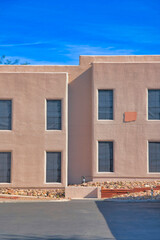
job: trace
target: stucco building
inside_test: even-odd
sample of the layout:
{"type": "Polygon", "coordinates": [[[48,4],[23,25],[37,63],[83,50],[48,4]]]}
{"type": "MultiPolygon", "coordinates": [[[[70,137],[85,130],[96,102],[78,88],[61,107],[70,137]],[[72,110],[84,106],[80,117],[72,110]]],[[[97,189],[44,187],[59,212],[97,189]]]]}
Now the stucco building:
{"type": "Polygon", "coordinates": [[[14,66],[0,65],[0,187],[63,187],[70,183],[80,183],[83,175],[89,181],[98,181],[128,179],[160,179],[160,56],[80,56],[80,66],[14,66]]]}

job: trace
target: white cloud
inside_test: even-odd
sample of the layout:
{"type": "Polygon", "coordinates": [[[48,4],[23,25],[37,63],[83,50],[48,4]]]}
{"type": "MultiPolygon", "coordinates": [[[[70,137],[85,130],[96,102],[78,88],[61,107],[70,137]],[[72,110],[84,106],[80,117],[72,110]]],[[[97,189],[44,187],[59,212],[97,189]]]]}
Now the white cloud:
{"type": "Polygon", "coordinates": [[[43,44],[48,42],[32,42],[30,43],[19,43],[15,44],[17,43],[13,44],[12,43],[10,44],[0,44],[0,47],[12,47],[23,46],[27,46],[38,45],[43,44]]]}
{"type": "Polygon", "coordinates": [[[73,59],[78,59],[76,58],[80,55],[130,55],[135,53],[135,50],[129,49],[119,49],[112,46],[107,47],[105,48],[97,46],[81,45],[68,45],[67,44],[66,49],[68,53],[66,54],[65,55],[73,59]]]}
{"type": "MultiPolygon", "coordinates": [[[[135,54],[136,50],[128,49],[119,49],[112,46],[105,47],[105,48],[98,46],[80,45],[76,45],[63,43],[64,47],[63,46],[63,50],[58,48],[55,50],[57,50],[57,55],[61,55],[62,62],[61,60],[60,62],[54,61],[41,61],[30,58],[23,57],[19,56],[6,56],[6,58],[11,60],[13,61],[16,59],[18,59],[20,64],[27,62],[31,65],[74,65],[78,64],[78,60],[80,55],[131,55],[135,54]],[[64,59],[63,57],[64,55],[64,59]]],[[[54,47],[52,50],[53,52],[55,49],[54,47]]]]}
{"type": "Polygon", "coordinates": [[[60,62],[42,61],[44,60],[40,61],[37,61],[33,59],[29,58],[27,58],[19,56],[6,56],[6,59],[8,59],[13,61],[17,59],[19,60],[19,63],[17,64],[22,64],[26,62],[30,64],[28,65],[66,65],[66,63],[60,62]]]}

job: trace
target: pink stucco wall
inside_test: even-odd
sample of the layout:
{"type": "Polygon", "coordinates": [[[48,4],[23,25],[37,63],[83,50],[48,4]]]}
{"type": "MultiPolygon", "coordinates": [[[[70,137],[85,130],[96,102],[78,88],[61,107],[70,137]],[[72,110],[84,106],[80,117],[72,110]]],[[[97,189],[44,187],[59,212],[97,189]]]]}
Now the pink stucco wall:
{"type": "Polygon", "coordinates": [[[160,121],[154,121],[148,120],[148,106],[147,108],[148,100],[148,89],[160,89],[160,83],[159,79],[160,73],[160,63],[145,63],[93,63],[92,94],[93,99],[92,110],[92,142],[93,178],[96,182],[98,180],[122,178],[144,178],[160,178],[160,173],[149,173],[148,168],[148,141],[160,141],[160,121]],[[97,149],[98,141],[113,141],[114,168],[114,172],[104,173],[98,173],[98,151],[97,149]],[[98,120],[98,89],[113,89],[114,99],[114,120],[98,120]],[[137,112],[137,120],[132,122],[124,122],[124,112],[137,112]]]}
{"type": "Polygon", "coordinates": [[[67,73],[0,73],[0,99],[12,99],[12,130],[0,130],[0,151],[11,151],[12,155],[11,164],[11,183],[0,183],[0,187],[58,187],[67,186],[68,144],[68,113],[67,109],[68,101],[68,92],[67,73]],[[46,151],[60,151],[62,154],[62,183],[46,183],[46,179],[45,175],[46,169],[46,163],[45,161],[46,151]],[[62,99],[62,131],[46,131],[46,99],[62,99]]]}
{"type": "Polygon", "coordinates": [[[159,135],[160,124],[159,121],[147,121],[147,88],[160,88],[160,56],[80,56],[80,66],[0,66],[0,99],[13,99],[13,130],[9,132],[4,132],[0,131],[0,150],[10,150],[13,152],[12,167],[12,182],[9,186],[38,187],[50,187],[57,186],[57,184],[46,184],[44,180],[45,178],[45,156],[44,152],[47,150],[61,150],[63,154],[62,183],[58,186],[66,186],[68,178],[69,183],[81,183],[81,176],[86,176],[86,180],[102,181],[105,179],[130,179],[135,178],[148,179],[159,178],[160,174],[149,174],[147,168],[147,140],[160,140],[159,135]],[[60,132],[49,132],[45,131],[45,98],[53,98],[60,97],[63,99],[63,123],[64,129],[60,132]],[[114,140],[114,173],[107,173],[103,174],[97,172],[97,140],[114,140]],[[114,89],[114,121],[97,121],[97,88],[114,89]],[[137,119],[135,122],[123,123],[123,116],[124,112],[137,112],[137,119]]]}

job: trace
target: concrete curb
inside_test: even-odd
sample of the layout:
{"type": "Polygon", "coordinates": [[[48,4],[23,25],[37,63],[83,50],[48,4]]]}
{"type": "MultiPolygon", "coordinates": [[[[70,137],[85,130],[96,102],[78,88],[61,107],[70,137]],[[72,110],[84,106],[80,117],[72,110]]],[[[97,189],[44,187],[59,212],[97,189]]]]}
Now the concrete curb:
{"type": "Polygon", "coordinates": [[[0,203],[51,203],[56,202],[54,203],[61,202],[68,202],[71,200],[67,199],[63,199],[65,200],[13,200],[7,201],[9,200],[5,201],[0,201],[0,203]]]}
{"type": "Polygon", "coordinates": [[[118,199],[120,200],[116,199],[106,199],[90,198],[74,198],[72,199],[56,200],[11,200],[13,199],[9,200],[8,199],[5,201],[0,201],[0,203],[58,203],[62,202],[79,201],[93,201],[97,202],[98,201],[104,202],[108,202],[125,203],[148,203],[146,202],[151,203],[160,203],[160,200],[153,199],[151,200],[152,199],[144,200],[124,200],[118,199]]]}
{"type": "Polygon", "coordinates": [[[160,203],[160,200],[153,199],[139,200],[133,200],[135,199],[131,200],[127,200],[115,199],[105,199],[102,201],[108,202],[112,202],[127,203],[140,203],[153,202],[160,203]]]}
{"type": "Polygon", "coordinates": [[[0,198],[7,199],[14,199],[12,200],[20,198],[27,198],[25,199],[30,198],[37,199],[37,197],[36,196],[32,196],[18,195],[14,195],[6,194],[2,194],[1,193],[0,198]]]}
{"type": "Polygon", "coordinates": [[[110,202],[115,202],[124,203],[122,202],[127,203],[132,203],[136,202],[134,203],[140,202],[138,203],[147,202],[160,202],[160,200],[152,199],[154,200],[148,199],[150,200],[124,200],[118,199],[120,200],[116,199],[105,199],[91,198],[72,198],[74,199],[70,199],[76,201],[76,200],[91,201],[95,201],[110,202]]]}
{"type": "Polygon", "coordinates": [[[42,201],[41,199],[43,198],[41,197],[33,196],[17,195],[16,195],[0,194],[0,200],[1,198],[0,202],[5,202],[8,200],[11,201],[32,201],[30,202],[35,201],[33,202],[37,201],[39,202],[44,201],[48,202],[49,201],[65,201],[68,199],[63,198],[65,199],[55,199],[49,198],[51,199],[43,199],[45,198],[44,196],[42,201]],[[4,198],[4,201],[3,200],[4,198]]]}
{"type": "Polygon", "coordinates": [[[104,201],[104,199],[96,198],[72,198],[70,199],[76,201],[77,200],[90,201],[104,201]]]}

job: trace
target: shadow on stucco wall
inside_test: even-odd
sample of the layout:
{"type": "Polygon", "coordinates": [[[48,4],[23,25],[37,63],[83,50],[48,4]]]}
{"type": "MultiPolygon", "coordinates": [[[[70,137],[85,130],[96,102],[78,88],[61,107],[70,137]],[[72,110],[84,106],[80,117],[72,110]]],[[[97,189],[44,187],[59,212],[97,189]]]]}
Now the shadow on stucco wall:
{"type": "Polygon", "coordinates": [[[68,133],[69,142],[68,140],[69,150],[69,155],[68,157],[69,161],[68,165],[69,173],[68,172],[69,180],[69,184],[81,183],[82,176],[87,176],[85,177],[91,176],[91,138],[92,140],[91,134],[92,112],[91,84],[92,78],[92,71],[90,67],[71,82],[69,83],[68,90],[68,129],[68,133]]]}

